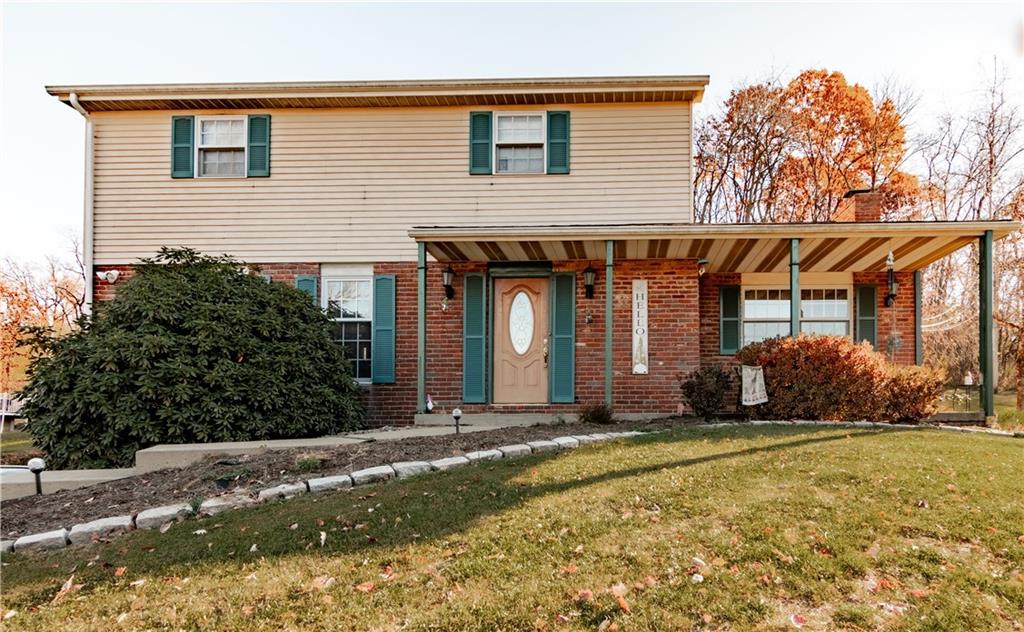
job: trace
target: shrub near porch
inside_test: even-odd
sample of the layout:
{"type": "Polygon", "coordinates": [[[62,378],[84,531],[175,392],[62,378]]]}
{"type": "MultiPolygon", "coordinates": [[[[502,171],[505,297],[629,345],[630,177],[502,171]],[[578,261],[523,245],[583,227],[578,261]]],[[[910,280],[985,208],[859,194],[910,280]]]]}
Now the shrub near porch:
{"type": "Polygon", "coordinates": [[[210,257],[189,249],[164,249],[155,258],[142,260],[118,290],[116,297],[97,306],[96,314],[77,331],[58,338],[39,330],[35,339],[39,354],[30,366],[24,411],[35,444],[46,453],[50,467],[71,468],[125,466],[132,463],[135,451],[159,443],[215,442],[316,436],[354,429],[362,422],[363,407],[343,350],[331,340],[326,317],[304,292],[280,283],[270,283],[244,269],[242,263],[227,257],[210,257]]]}
{"type": "Polygon", "coordinates": [[[749,345],[740,350],[737,357],[742,364],[763,367],[769,402],[755,407],[753,415],[766,419],[905,421],[920,421],[935,413],[945,380],[941,372],[925,367],[891,365],[885,356],[872,350],[868,343],[854,343],[848,337],[808,335],[801,334],[795,338],[774,338],[749,345]]]}

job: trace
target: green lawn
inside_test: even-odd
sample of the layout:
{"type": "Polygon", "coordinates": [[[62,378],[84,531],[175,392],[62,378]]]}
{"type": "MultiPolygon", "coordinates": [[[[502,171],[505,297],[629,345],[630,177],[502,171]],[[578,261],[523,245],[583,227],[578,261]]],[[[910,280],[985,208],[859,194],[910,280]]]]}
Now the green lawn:
{"type": "Polygon", "coordinates": [[[4,431],[0,436],[0,463],[9,464],[24,465],[29,458],[40,455],[40,452],[34,447],[31,435],[23,431],[4,431]]]}
{"type": "Polygon", "coordinates": [[[178,525],[165,534],[140,531],[110,544],[74,548],[47,556],[10,555],[3,568],[3,608],[18,611],[6,624],[7,629],[384,630],[595,630],[606,621],[604,630],[727,629],[792,629],[791,617],[806,619],[805,629],[1009,629],[1024,618],[1024,440],[936,432],[748,427],[690,429],[520,460],[485,463],[407,481],[327,495],[308,496],[178,525]],[[81,588],[53,600],[70,575],[81,588]]]}

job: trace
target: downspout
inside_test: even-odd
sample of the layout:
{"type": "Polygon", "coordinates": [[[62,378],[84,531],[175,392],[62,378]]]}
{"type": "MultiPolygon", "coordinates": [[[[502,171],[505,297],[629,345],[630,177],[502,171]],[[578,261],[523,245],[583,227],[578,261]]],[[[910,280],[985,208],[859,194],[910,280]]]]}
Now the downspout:
{"type": "Polygon", "coordinates": [[[84,314],[90,314],[93,301],[93,252],[94,198],[93,192],[94,182],[93,143],[93,122],[89,114],[81,105],[75,92],[70,92],[69,97],[69,104],[83,116],[86,122],[84,148],[85,157],[84,164],[84,217],[82,250],[85,279],[85,297],[83,309],[84,314]]]}

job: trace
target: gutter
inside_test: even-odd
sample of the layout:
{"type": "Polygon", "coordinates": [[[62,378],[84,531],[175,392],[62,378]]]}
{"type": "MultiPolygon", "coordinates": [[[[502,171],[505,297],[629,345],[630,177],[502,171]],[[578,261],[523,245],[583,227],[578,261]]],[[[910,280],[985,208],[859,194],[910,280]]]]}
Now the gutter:
{"type": "Polygon", "coordinates": [[[83,314],[90,314],[93,301],[93,252],[94,202],[93,122],[89,114],[79,103],[77,93],[71,92],[69,96],[69,104],[84,117],[86,122],[84,148],[84,208],[83,241],[82,245],[85,280],[85,298],[83,308],[83,314]]]}

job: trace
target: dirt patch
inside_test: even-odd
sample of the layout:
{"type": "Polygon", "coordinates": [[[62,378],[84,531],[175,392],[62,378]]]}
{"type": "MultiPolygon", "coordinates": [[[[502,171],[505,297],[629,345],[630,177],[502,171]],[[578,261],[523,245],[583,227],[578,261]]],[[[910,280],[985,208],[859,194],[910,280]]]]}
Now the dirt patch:
{"type": "Polygon", "coordinates": [[[4,501],[2,505],[4,539],[64,527],[104,517],[136,513],[147,508],[208,497],[241,488],[256,490],[276,484],[347,472],[399,461],[430,460],[498,446],[567,435],[632,430],[657,430],[697,422],[683,419],[666,419],[650,422],[621,423],[613,425],[574,424],[515,427],[457,435],[417,437],[391,441],[374,441],[315,450],[304,449],[275,451],[235,457],[211,457],[187,467],[163,470],[77,489],[4,501]]]}

